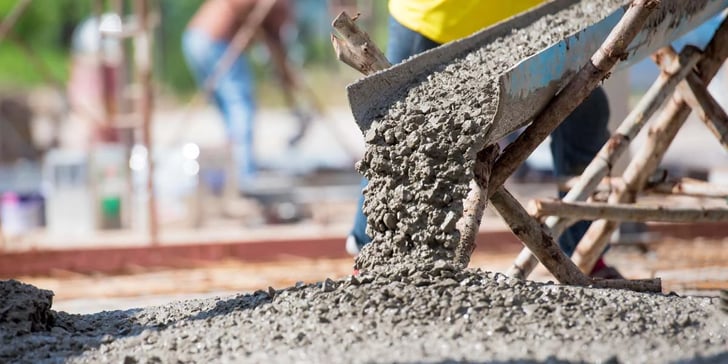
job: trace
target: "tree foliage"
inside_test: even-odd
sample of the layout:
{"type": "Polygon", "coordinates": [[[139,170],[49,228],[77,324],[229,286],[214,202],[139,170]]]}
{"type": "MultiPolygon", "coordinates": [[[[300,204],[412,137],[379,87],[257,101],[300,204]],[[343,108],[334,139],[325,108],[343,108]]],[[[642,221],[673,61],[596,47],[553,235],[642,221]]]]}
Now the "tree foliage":
{"type": "MultiPolygon", "coordinates": [[[[33,0],[26,9],[11,32],[11,36],[26,45],[61,79],[67,78],[71,42],[74,29],[85,19],[93,15],[92,0],[33,0]]],[[[161,19],[155,35],[155,76],[164,89],[177,93],[188,93],[196,87],[184,60],[181,49],[181,37],[187,23],[204,0],[151,0],[152,7],[158,8],[161,19]]],[[[303,67],[335,68],[339,66],[333,55],[329,39],[331,15],[328,11],[327,0],[291,0],[296,12],[296,26],[288,37],[289,53],[294,64],[303,67]]],[[[10,41],[0,42],[0,84],[17,83],[30,86],[44,81],[32,71],[33,66],[24,52],[10,41]]],[[[251,51],[253,68],[260,80],[272,76],[266,52],[255,46],[251,51]]],[[[376,1],[375,5],[376,21],[372,23],[371,33],[377,38],[381,39],[382,30],[385,30],[386,1],[376,1]]],[[[18,0],[0,0],[0,18],[5,18],[18,4],[18,0]]],[[[127,13],[134,1],[124,0],[127,13]]],[[[107,12],[113,1],[106,0],[107,12]]]]}

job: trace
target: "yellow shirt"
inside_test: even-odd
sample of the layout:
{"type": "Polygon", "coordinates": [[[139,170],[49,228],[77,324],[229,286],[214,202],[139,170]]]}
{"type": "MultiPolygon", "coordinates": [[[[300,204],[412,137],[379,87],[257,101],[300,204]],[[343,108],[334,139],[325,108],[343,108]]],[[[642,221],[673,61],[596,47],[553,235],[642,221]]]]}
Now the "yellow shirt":
{"type": "Polygon", "coordinates": [[[545,1],[543,0],[390,0],[389,5],[390,14],[402,25],[438,43],[445,43],[457,39],[465,37],[486,27],[524,11],[545,1]]]}

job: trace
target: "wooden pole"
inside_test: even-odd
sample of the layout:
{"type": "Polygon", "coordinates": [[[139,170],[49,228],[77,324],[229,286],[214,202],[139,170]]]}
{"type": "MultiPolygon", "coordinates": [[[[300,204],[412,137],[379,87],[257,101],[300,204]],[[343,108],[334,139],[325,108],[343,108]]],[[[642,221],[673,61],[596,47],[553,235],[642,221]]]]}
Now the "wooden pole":
{"type": "Polygon", "coordinates": [[[149,31],[149,21],[148,16],[149,0],[135,0],[135,7],[136,16],[139,22],[140,31],[135,40],[135,58],[137,78],[141,86],[141,96],[139,103],[142,127],[142,142],[147,151],[147,166],[146,187],[148,194],[147,208],[148,214],[149,237],[151,245],[159,245],[159,229],[157,215],[156,193],[154,187],[154,175],[155,171],[152,123],[153,94],[152,77],[152,56],[151,35],[149,31]]]}
{"type": "Polygon", "coordinates": [[[653,293],[658,293],[662,292],[661,278],[653,278],[651,279],[625,280],[619,279],[593,279],[590,286],[594,288],[617,289],[625,289],[638,292],[653,293]]]}
{"type": "MultiPolygon", "coordinates": [[[[687,119],[691,111],[690,107],[680,93],[676,93],[669,100],[653,126],[643,147],[628,166],[623,175],[625,184],[623,188],[612,193],[609,198],[609,203],[622,203],[632,201],[637,192],[644,188],[647,178],[657,167],[668,147],[681,127],[687,119]]],[[[608,239],[618,226],[616,222],[605,220],[598,220],[593,223],[582,240],[577,247],[573,259],[583,271],[590,271],[598,258],[608,243],[608,239]]],[[[728,57],[728,20],[724,20],[706,48],[703,56],[696,66],[696,73],[704,84],[708,84],[728,57]]]]}
{"type": "MultiPolygon", "coordinates": [[[[680,56],[678,61],[665,68],[637,105],[618,128],[585,169],[577,182],[562,199],[565,202],[584,201],[594,192],[599,184],[610,172],[612,168],[628,149],[630,144],[643,128],[646,123],[673,93],[682,80],[689,74],[700,59],[701,54],[693,49],[686,49],[680,56]]],[[[537,265],[537,259],[525,249],[519,255],[513,265],[508,272],[509,275],[525,279],[537,265]]],[[[548,217],[545,221],[553,236],[559,236],[575,221],[559,217],[548,217]]]]}
{"type": "Polygon", "coordinates": [[[713,222],[728,221],[728,208],[684,208],[665,206],[650,206],[627,204],[592,203],[552,201],[539,199],[532,202],[537,216],[558,216],[588,220],[604,219],[616,221],[633,221],[644,222],[648,221],[671,222],[713,222]]]}
{"type": "Polygon", "coordinates": [[[680,85],[680,91],[684,96],[686,101],[708,128],[717,138],[726,150],[728,150],[728,116],[720,104],[714,98],[707,89],[706,85],[701,81],[697,75],[692,74],[686,79],[686,83],[680,85]]]}
{"type": "MultiPolygon", "coordinates": [[[[713,198],[728,198],[728,186],[714,184],[699,180],[690,178],[681,178],[674,180],[661,181],[654,183],[648,183],[642,192],[646,194],[653,194],[683,196],[713,198]]],[[[603,179],[595,189],[594,193],[608,193],[623,186],[622,178],[610,178],[608,177],[603,179]]],[[[579,178],[575,177],[560,184],[567,190],[574,187],[578,182],[579,178]]],[[[565,202],[574,202],[568,201],[561,199],[565,202]]]]}
{"type": "Polygon", "coordinates": [[[547,228],[527,213],[521,205],[502,185],[489,200],[512,230],[554,276],[560,283],[565,284],[603,288],[626,289],[643,292],[661,292],[661,279],[631,280],[612,280],[592,279],[581,272],[578,268],[564,253],[555,242],[547,228]]]}
{"type": "Polygon", "coordinates": [[[590,283],[590,279],[582,273],[557,245],[547,229],[529,214],[520,204],[502,185],[494,193],[490,199],[491,203],[513,232],[554,276],[560,283],[574,285],[585,286],[590,283]]]}
{"type": "Polygon", "coordinates": [[[346,12],[342,11],[333,21],[332,26],[340,35],[339,37],[332,33],[331,36],[331,41],[338,59],[353,68],[366,75],[388,68],[392,65],[386,58],[384,54],[371,39],[368,34],[360,29],[355,23],[356,17],[352,19],[346,12]]]}
{"type": "MultiPolygon", "coordinates": [[[[686,77],[685,81],[679,85],[678,90],[685,101],[690,107],[718,139],[724,148],[728,149],[728,116],[722,107],[713,97],[707,89],[707,83],[703,82],[697,74],[691,73],[686,77]]],[[[668,47],[662,50],[662,56],[665,64],[677,62],[677,55],[672,47],[668,47]]],[[[689,45],[686,47],[695,48],[698,53],[698,48],[689,45]]],[[[667,67],[664,64],[660,67],[667,67]]]]}
{"type": "Polygon", "coordinates": [[[488,185],[487,185],[493,163],[499,152],[499,148],[496,143],[484,149],[477,154],[474,166],[474,178],[470,184],[471,188],[468,195],[464,201],[464,208],[463,217],[458,221],[457,228],[461,235],[460,242],[455,252],[456,260],[462,268],[466,268],[469,264],[470,258],[476,246],[476,238],[488,200],[487,195],[488,185]]]}
{"type": "Polygon", "coordinates": [[[660,4],[660,0],[635,0],[605,41],[587,63],[564,88],[561,92],[554,97],[544,109],[515,141],[506,147],[493,168],[493,174],[489,183],[493,194],[502,185],[554,129],[588,97],[601,81],[607,77],[615,64],[626,56],[627,47],[641,30],[653,10],[660,4]]]}
{"type": "Polygon", "coordinates": [[[111,91],[113,86],[109,76],[112,71],[111,64],[109,64],[104,44],[109,37],[107,33],[101,30],[101,24],[105,9],[105,1],[101,0],[97,0],[94,4],[94,11],[96,24],[98,47],[96,50],[97,71],[101,86],[102,110],[102,119],[100,124],[101,134],[96,137],[101,139],[102,142],[115,141],[117,132],[114,128],[113,122],[116,118],[116,101],[113,97],[115,93],[111,91]]]}
{"type": "Polygon", "coordinates": [[[728,186],[712,184],[707,182],[686,178],[675,181],[668,181],[653,185],[646,185],[646,191],[655,193],[681,195],[698,197],[719,198],[728,198],[728,186]]]}

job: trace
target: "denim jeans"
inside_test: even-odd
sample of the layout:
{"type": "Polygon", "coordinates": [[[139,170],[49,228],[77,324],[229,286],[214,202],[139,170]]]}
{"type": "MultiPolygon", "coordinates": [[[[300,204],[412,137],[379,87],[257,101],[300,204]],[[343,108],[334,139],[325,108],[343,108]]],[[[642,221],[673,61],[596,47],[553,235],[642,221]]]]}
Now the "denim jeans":
{"type": "MultiPolygon", "coordinates": [[[[551,150],[554,162],[554,172],[556,176],[569,176],[580,175],[602,146],[608,139],[610,135],[607,128],[609,117],[609,107],[606,95],[602,88],[597,88],[551,135],[551,150]]],[[[403,26],[390,16],[389,23],[389,38],[387,46],[387,56],[391,63],[396,64],[411,56],[438,46],[435,42],[403,26]]],[[[577,244],[591,223],[587,221],[581,221],[565,231],[559,239],[559,246],[569,257],[574,253],[577,244]]],[[[366,217],[362,211],[364,199],[363,194],[359,199],[353,227],[351,232],[360,247],[368,243],[372,240],[366,233],[366,217]]],[[[361,183],[362,188],[366,187],[367,181],[364,177],[361,183]]]]}
{"type": "MultiPolygon", "coordinates": [[[[231,146],[233,160],[237,169],[236,174],[238,186],[241,190],[252,182],[255,177],[257,168],[255,161],[253,140],[255,107],[254,98],[254,81],[246,58],[241,55],[219,79],[212,92],[212,100],[223,116],[226,132],[231,146]]],[[[188,29],[183,33],[182,42],[182,49],[187,63],[195,79],[200,87],[214,70],[217,64],[229,46],[229,42],[213,39],[204,32],[194,29],[188,29]]]]}

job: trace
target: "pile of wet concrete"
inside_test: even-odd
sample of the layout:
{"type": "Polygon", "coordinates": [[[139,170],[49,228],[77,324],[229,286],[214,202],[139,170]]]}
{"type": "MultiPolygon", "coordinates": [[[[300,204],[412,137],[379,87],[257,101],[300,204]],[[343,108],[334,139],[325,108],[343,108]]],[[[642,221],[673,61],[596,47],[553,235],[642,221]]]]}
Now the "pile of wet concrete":
{"type": "MultiPolygon", "coordinates": [[[[725,363],[728,359],[728,316],[720,312],[717,299],[570,287],[512,279],[503,275],[475,270],[456,270],[444,263],[407,274],[350,277],[346,279],[299,285],[281,290],[270,289],[232,297],[181,302],[152,308],[78,315],[50,311],[53,321],[41,329],[29,331],[0,321],[0,362],[56,363],[65,361],[77,363],[256,362],[514,362],[686,362],[725,363]]],[[[23,292],[37,291],[42,292],[26,285],[23,292]]]]}
{"type": "Polygon", "coordinates": [[[12,333],[18,335],[29,334],[35,332],[45,331],[51,328],[54,320],[51,311],[53,292],[46,290],[40,290],[36,288],[17,281],[12,280],[0,283],[0,334],[3,338],[6,333],[12,333]]]}
{"type": "MultiPolygon", "coordinates": [[[[718,311],[716,299],[567,287],[516,280],[499,274],[462,269],[454,255],[459,236],[456,223],[462,215],[462,202],[472,175],[473,157],[483,147],[484,135],[493,122],[498,91],[494,84],[497,75],[527,56],[599,19],[627,1],[619,0],[584,0],[557,14],[550,15],[447,64],[425,78],[413,81],[413,87],[377,120],[366,136],[368,151],[359,167],[370,179],[365,210],[370,218],[373,243],[363,250],[356,263],[363,275],[276,290],[269,289],[229,298],[181,302],[152,308],[78,315],[50,311],[41,298],[50,296],[27,285],[13,295],[30,295],[36,308],[12,314],[20,306],[1,300],[0,314],[0,362],[236,362],[382,362],[517,361],[662,362],[669,361],[728,362],[728,319],[718,311]]],[[[0,282],[17,288],[17,282],[0,282]]]]}

